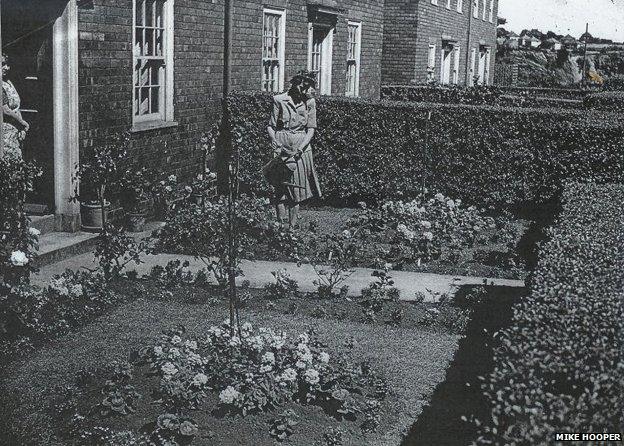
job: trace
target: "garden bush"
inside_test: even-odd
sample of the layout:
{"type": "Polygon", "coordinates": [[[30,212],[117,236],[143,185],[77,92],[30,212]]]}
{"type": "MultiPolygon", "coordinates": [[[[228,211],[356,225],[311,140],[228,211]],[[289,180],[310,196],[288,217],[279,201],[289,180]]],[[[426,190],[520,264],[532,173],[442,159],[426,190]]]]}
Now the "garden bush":
{"type": "Polygon", "coordinates": [[[493,404],[492,415],[482,428],[478,444],[552,444],[555,432],[622,432],[624,407],[624,364],[622,360],[624,323],[624,203],[624,187],[620,185],[601,185],[574,183],[566,187],[563,196],[563,211],[557,224],[548,230],[548,239],[540,248],[540,259],[530,283],[530,296],[515,307],[512,325],[499,334],[500,345],[495,352],[495,369],[485,380],[483,387],[485,395],[493,404]]]}
{"type": "Polygon", "coordinates": [[[606,111],[624,112],[624,91],[604,91],[606,92],[594,93],[585,97],[584,102],[585,107],[588,108],[606,111]]]}
{"type": "MultiPolygon", "coordinates": [[[[355,99],[324,97],[318,100],[318,129],[313,143],[317,168],[325,199],[355,202],[363,199],[379,202],[385,199],[414,197],[420,192],[423,179],[428,188],[461,199],[468,204],[508,206],[542,203],[556,196],[564,178],[592,179],[599,182],[621,182],[624,170],[624,137],[622,116],[595,112],[564,111],[552,109],[526,109],[479,106],[384,102],[355,99]]],[[[241,162],[240,179],[244,190],[268,194],[269,189],[260,172],[262,166],[272,156],[266,128],[271,108],[271,95],[236,93],[228,97],[235,150],[239,149],[241,162]]]]}
{"type": "Polygon", "coordinates": [[[499,90],[493,87],[487,87],[481,86],[468,88],[456,86],[446,86],[442,87],[438,86],[383,86],[381,92],[381,98],[396,101],[421,102],[428,102],[452,104],[468,104],[473,105],[492,104],[496,103],[500,95],[499,90]]]}
{"type": "Polygon", "coordinates": [[[624,91],[624,74],[617,75],[613,75],[607,78],[604,83],[603,89],[607,91],[624,91]]]}

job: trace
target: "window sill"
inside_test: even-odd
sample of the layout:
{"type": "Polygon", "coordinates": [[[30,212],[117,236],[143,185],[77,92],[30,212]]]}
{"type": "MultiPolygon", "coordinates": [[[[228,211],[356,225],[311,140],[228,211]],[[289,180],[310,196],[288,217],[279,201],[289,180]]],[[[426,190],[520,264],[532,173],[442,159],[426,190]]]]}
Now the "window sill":
{"type": "Polygon", "coordinates": [[[131,133],[135,133],[152,130],[176,127],[180,124],[176,121],[148,121],[144,122],[140,122],[133,124],[130,130],[131,133]]]}

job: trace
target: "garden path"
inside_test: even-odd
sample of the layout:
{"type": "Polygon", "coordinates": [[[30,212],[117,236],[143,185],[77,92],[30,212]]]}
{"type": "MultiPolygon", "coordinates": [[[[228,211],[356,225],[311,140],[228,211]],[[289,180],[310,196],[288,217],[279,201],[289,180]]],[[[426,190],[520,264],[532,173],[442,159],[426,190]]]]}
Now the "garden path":
{"type": "MultiPolygon", "coordinates": [[[[429,273],[400,271],[391,271],[390,274],[400,292],[400,299],[406,301],[415,300],[418,293],[422,293],[427,301],[435,301],[440,295],[445,294],[453,295],[461,285],[482,285],[486,280],[489,285],[516,287],[525,287],[524,280],[494,279],[478,277],[443,275],[429,273]]],[[[311,292],[317,290],[313,282],[317,277],[312,266],[306,264],[298,268],[297,263],[269,261],[254,261],[242,260],[241,266],[244,276],[238,279],[240,284],[243,280],[249,281],[251,288],[261,288],[275,279],[270,272],[285,268],[290,275],[299,285],[299,289],[304,292],[311,292]]],[[[77,270],[84,267],[89,268],[95,268],[93,252],[79,255],[42,267],[37,275],[32,278],[32,282],[36,284],[45,284],[53,275],[63,273],[66,269],[77,270]]],[[[143,263],[139,265],[131,264],[130,269],[134,269],[141,275],[148,274],[155,265],[165,266],[171,260],[188,260],[190,270],[196,272],[204,266],[202,262],[190,256],[174,254],[143,255],[143,263]]],[[[354,268],[353,273],[344,283],[349,286],[349,296],[357,296],[363,288],[367,287],[374,279],[371,275],[374,270],[367,268],[354,268]]]]}

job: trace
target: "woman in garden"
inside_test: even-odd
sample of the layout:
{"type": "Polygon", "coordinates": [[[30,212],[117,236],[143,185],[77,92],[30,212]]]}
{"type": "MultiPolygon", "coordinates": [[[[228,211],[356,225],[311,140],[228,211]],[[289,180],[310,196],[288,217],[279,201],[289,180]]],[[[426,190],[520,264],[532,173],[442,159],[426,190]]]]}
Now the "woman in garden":
{"type": "Polygon", "coordinates": [[[314,166],[311,143],[316,127],[316,104],[314,99],[316,83],[316,77],[314,72],[302,70],[290,80],[291,85],[288,92],[274,96],[273,101],[273,108],[269,125],[267,129],[271,140],[274,156],[274,160],[265,167],[265,175],[275,189],[274,198],[278,221],[286,228],[295,228],[297,225],[300,203],[313,197],[320,198],[321,194],[320,186],[314,166]],[[282,177],[276,181],[269,171],[282,168],[282,177]]]}
{"type": "Polygon", "coordinates": [[[3,75],[2,88],[3,122],[3,149],[4,153],[0,155],[18,158],[22,158],[21,143],[26,138],[26,133],[29,129],[29,125],[22,117],[20,110],[20,98],[12,82],[6,78],[8,72],[10,68],[8,64],[8,59],[6,55],[2,53],[2,77],[3,75]]]}

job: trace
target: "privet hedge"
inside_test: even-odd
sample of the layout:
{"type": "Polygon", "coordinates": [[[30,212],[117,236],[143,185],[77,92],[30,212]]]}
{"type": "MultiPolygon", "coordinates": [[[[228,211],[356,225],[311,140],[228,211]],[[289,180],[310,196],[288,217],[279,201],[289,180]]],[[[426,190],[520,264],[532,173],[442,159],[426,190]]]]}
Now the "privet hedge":
{"type": "MultiPolygon", "coordinates": [[[[405,103],[322,97],[317,102],[318,129],[313,142],[315,160],[325,198],[353,201],[365,200],[378,201],[390,198],[406,198],[418,194],[423,176],[427,188],[480,205],[505,206],[544,202],[555,196],[564,178],[591,179],[600,182],[622,182],[624,166],[624,148],[623,115],[476,106],[405,103]]],[[[241,153],[241,178],[243,189],[266,194],[269,190],[260,172],[261,166],[271,158],[271,151],[266,129],[272,105],[270,95],[237,93],[228,97],[234,145],[241,153]]]]}
{"type": "Polygon", "coordinates": [[[501,345],[495,353],[495,370],[484,382],[485,394],[493,404],[492,419],[486,421],[479,444],[553,444],[555,432],[624,432],[624,339],[624,187],[619,185],[572,184],[564,190],[562,213],[557,224],[548,231],[548,240],[540,248],[540,259],[530,283],[530,296],[515,307],[512,325],[499,334],[501,345]]]}
{"type": "Polygon", "coordinates": [[[624,91],[604,91],[606,92],[596,93],[586,96],[584,100],[584,105],[586,108],[609,111],[624,112],[624,91]]]}

